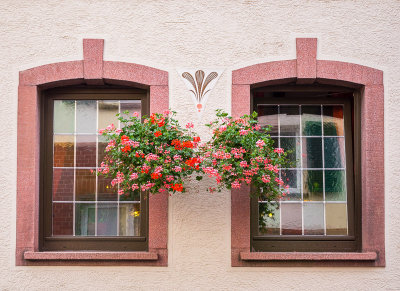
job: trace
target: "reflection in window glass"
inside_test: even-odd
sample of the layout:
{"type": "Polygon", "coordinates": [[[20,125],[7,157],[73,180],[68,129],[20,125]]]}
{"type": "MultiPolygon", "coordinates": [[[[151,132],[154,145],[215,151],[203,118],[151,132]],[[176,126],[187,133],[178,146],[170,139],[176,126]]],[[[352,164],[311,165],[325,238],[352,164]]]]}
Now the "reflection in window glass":
{"type": "Polygon", "coordinates": [[[278,123],[278,106],[274,105],[275,106],[265,105],[260,105],[257,107],[258,113],[258,120],[259,124],[261,127],[265,127],[270,126],[270,130],[269,133],[272,137],[278,135],[279,130],[278,123]]]}
{"type": "Polygon", "coordinates": [[[62,133],[64,134],[68,133],[70,134],[74,133],[75,121],[74,117],[75,113],[75,101],[71,100],[54,100],[54,133],[58,134],[62,133]]]}
{"type": "Polygon", "coordinates": [[[141,211],[139,203],[124,203],[120,204],[119,213],[119,232],[120,236],[140,236],[140,223],[141,211]]]}
{"type": "Polygon", "coordinates": [[[275,147],[282,147],[288,154],[288,158],[291,162],[290,168],[280,170],[281,177],[289,186],[289,194],[276,204],[276,208],[267,215],[264,210],[265,206],[263,202],[259,201],[259,230],[262,235],[347,235],[348,230],[347,221],[347,201],[345,145],[343,105],[327,104],[306,104],[292,105],[258,104],[257,108],[260,122],[266,127],[270,123],[273,127],[273,138],[275,142],[275,147]]]}
{"type": "Polygon", "coordinates": [[[53,137],[53,183],[52,196],[53,200],[52,215],[52,232],[54,236],[62,235],[81,236],[139,236],[141,222],[140,195],[138,191],[119,196],[117,187],[111,187],[111,179],[95,174],[104,156],[104,151],[107,144],[106,139],[98,134],[98,130],[106,127],[113,122],[115,126],[119,126],[116,114],[127,109],[130,113],[137,112],[141,115],[141,100],[54,100],[53,137]]]}

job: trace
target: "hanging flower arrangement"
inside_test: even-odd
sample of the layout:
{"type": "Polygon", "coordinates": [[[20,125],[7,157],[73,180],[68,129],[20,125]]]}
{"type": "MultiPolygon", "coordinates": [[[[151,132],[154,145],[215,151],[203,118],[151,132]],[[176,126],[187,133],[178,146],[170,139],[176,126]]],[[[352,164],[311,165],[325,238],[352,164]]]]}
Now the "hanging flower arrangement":
{"type": "MultiPolygon", "coordinates": [[[[117,189],[119,195],[127,194],[133,191],[148,191],[152,193],[167,191],[171,193],[178,192],[185,192],[183,178],[199,170],[200,160],[197,156],[196,149],[200,140],[192,131],[193,124],[188,124],[185,129],[180,127],[178,121],[173,118],[175,113],[167,111],[162,114],[154,114],[141,120],[136,112],[129,118],[118,115],[121,125],[121,129],[116,128],[113,124],[104,129],[100,130],[100,134],[106,137],[108,144],[105,150],[105,155],[97,174],[112,178],[111,186],[117,189]]],[[[128,115],[128,111],[123,114],[128,115]]]]}
{"type": "Polygon", "coordinates": [[[213,135],[210,141],[204,145],[201,149],[202,162],[201,167],[202,171],[209,176],[215,178],[217,184],[217,188],[208,188],[211,192],[216,190],[220,191],[225,188],[230,189],[239,189],[243,184],[252,185],[252,195],[257,196],[261,199],[267,201],[275,201],[280,199],[288,193],[288,187],[279,176],[279,169],[289,164],[284,149],[273,147],[273,141],[268,134],[269,128],[261,129],[258,124],[256,111],[251,115],[245,115],[238,119],[234,119],[220,110],[217,110],[217,119],[206,126],[213,130],[213,135]]]}
{"type": "Polygon", "coordinates": [[[284,149],[273,147],[273,142],[268,133],[269,128],[261,129],[257,121],[257,114],[245,115],[238,119],[234,119],[224,112],[217,110],[217,119],[208,125],[213,131],[213,136],[209,142],[199,145],[200,138],[192,132],[193,124],[189,123],[182,129],[172,113],[168,111],[163,114],[154,114],[141,120],[136,112],[130,117],[119,116],[122,128],[118,129],[112,124],[99,132],[108,139],[108,144],[105,150],[105,156],[98,171],[98,175],[103,175],[112,179],[111,186],[116,188],[120,195],[127,194],[137,191],[147,191],[152,194],[166,191],[170,193],[185,192],[184,178],[195,173],[197,180],[201,180],[204,174],[216,179],[217,187],[207,187],[210,192],[226,189],[238,189],[244,184],[252,185],[252,194],[266,201],[277,201],[287,194],[288,187],[279,176],[279,169],[288,164],[284,149]]]}

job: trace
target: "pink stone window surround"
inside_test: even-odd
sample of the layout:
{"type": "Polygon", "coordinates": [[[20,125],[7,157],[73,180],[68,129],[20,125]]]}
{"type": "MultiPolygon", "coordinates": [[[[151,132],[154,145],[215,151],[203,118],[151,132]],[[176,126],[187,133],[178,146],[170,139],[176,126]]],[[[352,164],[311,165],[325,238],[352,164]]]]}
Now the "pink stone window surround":
{"type": "Polygon", "coordinates": [[[314,252],[305,253],[287,252],[252,252],[250,248],[250,188],[246,187],[242,189],[232,191],[231,218],[231,266],[385,266],[384,213],[384,156],[383,152],[384,144],[384,135],[383,112],[384,106],[383,71],[359,65],[335,61],[317,60],[317,39],[305,38],[296,40],[297,59],[293,60],[271,62],[254,65],[237,70],[232,72],[232,116],[237,117],[250,112],[251,88],[292,83],[303,84],[311,84],[315,83],[355,88],[361,92],[361,129],[356,129],[361,132],[361,185],[361,234],[361,252],[338,253],[314,252]]]}
{"type": "Polygon", "coordinates": [[[102,85],[107,84],[128,86],[148,89],[150,97],[150,113],[161,112],[168,109],[168,72],[136,64],[107,61],[103,61],[104,40],[98,39],[83,39],[83,50],[84,60],[58,63],[41,66],[20,72],[18,95],[17,188],[17,227],[16,250],[16,265],[107,265],[167,266],[168,262],[167,237],[168,217],[167,213],[168,205],[168,194],[151,195],[149,201],[149,221],[148,252],[68,252],[68,254],[61,252],[40,252],[39,231],[39,198],[40,178],[40,129],[41,91],[46,89],[74,85],[102,85]]]}

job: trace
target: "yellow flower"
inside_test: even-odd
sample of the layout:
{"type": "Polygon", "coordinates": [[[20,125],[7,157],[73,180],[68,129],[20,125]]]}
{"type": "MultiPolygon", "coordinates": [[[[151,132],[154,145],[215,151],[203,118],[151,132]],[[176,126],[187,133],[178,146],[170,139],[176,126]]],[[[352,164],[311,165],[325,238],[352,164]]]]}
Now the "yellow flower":
{"type": "Polygon", "coordinates": [[[130,215],[136,217],[140,216],[140,211],[130,211],[130,215]]]}
{"type": "Polygon", "coordinates": [[[274,215],[271,213],[269,213],[268,216],[271,217],[274,215]]]}

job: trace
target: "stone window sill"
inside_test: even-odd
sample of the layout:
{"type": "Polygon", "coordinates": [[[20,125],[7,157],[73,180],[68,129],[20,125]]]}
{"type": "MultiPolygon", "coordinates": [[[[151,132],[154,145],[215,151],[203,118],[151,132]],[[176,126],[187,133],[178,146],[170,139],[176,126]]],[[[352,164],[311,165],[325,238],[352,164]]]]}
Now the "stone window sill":
{"type": "Polygon", "coordinates": [[[244,261],[375,261],[377,258],[377,252],[365,252],[361,253],[357,252],[321,252],[317,253],[313,252],[240,252],[240,259],[244,261]]]}
{"type": "Polygon", "coordinates": [[[74,261],[93,260],[110,261],[155,261],[159,259],[157,253],[151,252],[42,252],[26,251],[24,254],[24,260],[43,261],[57,261],[61,260],[74,261]]]}

